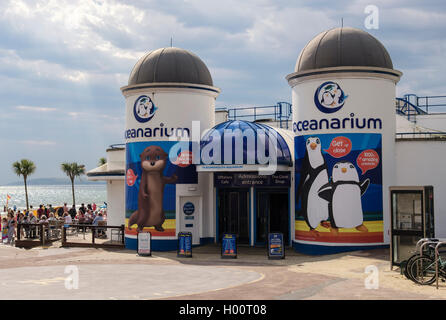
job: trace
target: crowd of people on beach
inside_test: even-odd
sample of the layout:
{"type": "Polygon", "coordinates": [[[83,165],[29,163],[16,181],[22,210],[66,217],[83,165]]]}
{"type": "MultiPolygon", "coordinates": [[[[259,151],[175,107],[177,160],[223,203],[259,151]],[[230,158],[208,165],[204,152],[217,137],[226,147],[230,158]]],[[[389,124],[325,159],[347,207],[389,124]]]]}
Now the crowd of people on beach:
{"type": "MultiPolygon", "coordinates": [[[[6,213],[6,217],[3,217],[1,223],[1,243],[11,244],[17,236],[17,224],[24,226],[20,230],[20,236],[23,238],[36,238],[36,230],[35,225],[43,224],[48,226],[54,221],[59,221],[66,225],[84,225],[83,229],[85,230],[85,225],[98,225],[100,221],[107,221],[107,213],[106,208],[99,208],[95,203],[84,205],[84,203],[76,210],[75,204],[69,208],[65,202],[64,205],[59,207],[54,208],[51,204],[45,205],[41,204],[37,210],[34,210],[32,205],[28,210],[21,211],[14,206],[13,208],[4,207],[4,213],[6,213]]],[[[102,236],[106,236],[103,232],[102,236]]]]}

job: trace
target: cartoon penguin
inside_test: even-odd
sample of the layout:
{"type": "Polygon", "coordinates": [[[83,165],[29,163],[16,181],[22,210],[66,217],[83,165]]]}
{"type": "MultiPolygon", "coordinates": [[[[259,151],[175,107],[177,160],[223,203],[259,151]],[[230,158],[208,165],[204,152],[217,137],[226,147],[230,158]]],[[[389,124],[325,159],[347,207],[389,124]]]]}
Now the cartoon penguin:
{"type": "Polygon", "coordinates": [[[341,97],[342,93],[342,91],[340,90],[338,86],[336,86],[334,91],[333,92],[333,101],[332,105],[334,105],[338,106],[340,101],[339,101],[341,97]]]}
{"type": "Polygon", "coordinates": [[[346,161],[335,163],[332,173],[332,181],[321,188],[318,193],[320,197],[330,202],[330,216],[332,232],[337,233],[337,228],[355,228],[360,231],[365,232],[369,230],[363,224],[363,214],[361,201],[361,197],[366,191],[370,183],[370,179],[367,179],[360,183],[357,171],[354,165],[346,161]]]}
{"type": "Polygon", "coordinates": [[[317,236],[316,228],[322,221],[322,226],[328,227],[325,221],[329,219],[328,203],[327,201],[319,197],[318,192],[321,187],[328,183],[328,175],[326,163],[321,151],[321,143],[319,137],[309,137],[306,141],[306,153],[303,162],[301,171],[300,182],[298,188],[298,196],[301,200],[301,213],[310,228],[310,232],[317,236]]]}
{"type": "Polygon", "coordinates": [[[322,95],[321,103],[326,106],[331,106],[333,104],[334,100],[334,99],[332,95],[329,91],[325,91],[322,95]]]}

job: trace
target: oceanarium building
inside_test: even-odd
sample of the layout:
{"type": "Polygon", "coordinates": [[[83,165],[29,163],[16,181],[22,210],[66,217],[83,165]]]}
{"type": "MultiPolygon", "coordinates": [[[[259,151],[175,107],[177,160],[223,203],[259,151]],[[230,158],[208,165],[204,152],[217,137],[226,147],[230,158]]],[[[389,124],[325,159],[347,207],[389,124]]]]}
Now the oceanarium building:
{"type": "Polygon", "coordinates": [[[292,93],[292,103],[278,102],[275,106],[251,108],[214,108],[221,89],[215,87],[207,65],[195,54],[180,48],[162,48],[149,52],[137,62],[130,74],[128,85],[120,89],[125,98],[126,118],[125,144],[111,146],[107,151],[107,164],[87,172],[90,180],[107,180],[110,225],[125,224],[126,247],[136,249],[138,231],[151,231],[153,250],[176,250],[178,232],[191,232],[194,245],[220,242],[223,233],[235,233],[238,245],[257,246],[266,245],[269,232],[282,232],[286,245],[304,253],[319,254],[380,247],[392,245],[396,255],[401,254],[429,229],[431,235],[446,236],[446,217],[435,213],[446,207],[446,197],[436,196],[446,193],[445,170],[441,160],[446,150],[446,125],[442,114],[429,112],[426,106],[434,97],[419,98],[413,95],[395,98],[395,87],[403,73],[394,69],[391,58],[385,47],[373,36],[362,30],[344,27],[321,32],[304,47],[297,59],[294,71],[285,76],[292,93]]]}

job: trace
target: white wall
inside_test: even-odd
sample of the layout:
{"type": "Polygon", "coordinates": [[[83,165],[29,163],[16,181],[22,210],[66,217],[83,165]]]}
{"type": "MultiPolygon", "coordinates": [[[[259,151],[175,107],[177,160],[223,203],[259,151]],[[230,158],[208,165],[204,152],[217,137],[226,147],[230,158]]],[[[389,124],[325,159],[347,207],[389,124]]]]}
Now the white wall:
{"type": "Polygon", "coordinates": [[[431,114],[427,115],[419,115],[416,117],[417,125],[427,128],[432,129],[435,131],[439,131],[446,132],[446,114],[431,114]]]}
{"type": "Polygon", "coordinates": [[[119,226],[125,222],[125,180],[124,179],[120,180],[111,180],[107,181],[107,225],[119,226]]]}
{"type": "Polygon", "coordinates": [[[215,124],[223,123],[224,122],[228,121],[228,111],[224,110],[216,110],[215,113],[215,124]]]}
{"type": "Polygon", "coordinates": [[[107,149],[107,169],[108,171],[121,170],[125,170],[125,148],[120,147],[122,148],[111,149],[107,149]]]}
{"type": "Polygon", "coordinates": [[[446,148],[446,141],[432,140],[415,141],[411,140],[407,141],[397,141],[396,146],[396,176],[397,186],[415,186],[432,185],[434,188],[434,205],[435,227],[435,233],[436,237],[446,237],[446,168],[445,164],[446,148]]]}

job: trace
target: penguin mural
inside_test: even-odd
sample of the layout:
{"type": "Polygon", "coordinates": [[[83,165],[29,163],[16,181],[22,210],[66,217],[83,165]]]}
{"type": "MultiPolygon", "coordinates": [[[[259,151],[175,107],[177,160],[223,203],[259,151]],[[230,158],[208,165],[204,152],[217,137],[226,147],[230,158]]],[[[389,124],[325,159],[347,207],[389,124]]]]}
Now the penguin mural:
{"type": "Polygon", "coordinates": [[[309,137],[306,141],[306,152],[303,161],[297,195],[301,200],[301,214],[310,228],[310,232],[317,236],[318,232],[314,229],[320,224],[328,229],[329,225],[327,221],[329,217],[328,202],[324,199],[318,196],[318,192],[320,188],[328,183],[328,175],[326,163],[321,151],[321,140],[317,137],[309,137]]]}
{"type": "Polygon", "coordinates": [[[355,228],[360,231],[367,232],[368,230],[363,224],[363,215],[361,197],[366,191],[370,183],[370,179],[367,179],[360,183],[358,174],[354,165],[346,161],[335,163],[332,172],[332,181],[321,188],[318,193],[320,197],[330,202],[329,210],[331,223],[331,231],[336,234],[339,228],[355,228]]]}

